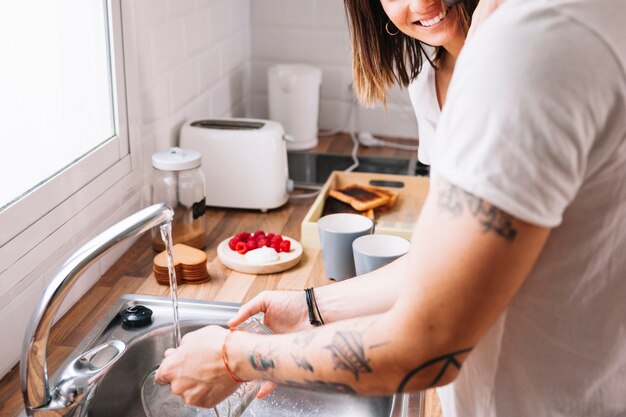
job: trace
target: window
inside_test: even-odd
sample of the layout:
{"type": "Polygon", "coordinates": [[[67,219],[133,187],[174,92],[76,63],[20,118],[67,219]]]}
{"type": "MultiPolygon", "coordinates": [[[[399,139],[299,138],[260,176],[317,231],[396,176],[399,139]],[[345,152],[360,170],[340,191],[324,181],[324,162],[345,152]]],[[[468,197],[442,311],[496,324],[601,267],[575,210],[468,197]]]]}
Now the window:
{"type": "MultiPolygon", "coordinates": [[[[72,198],[85,202],[92,201],[122,176],[131,171],[125,97],[121,23],[120,0],[85,1],[81,0],[26,0],[0,2],[0,50],[4,51],[0,71],[0,110],[3,123],[0,158],[0,248],[72,198]]],[[[35,244],[52,232],[41,226],[35,235],[29,234],[29,244],[35,244]]]]}

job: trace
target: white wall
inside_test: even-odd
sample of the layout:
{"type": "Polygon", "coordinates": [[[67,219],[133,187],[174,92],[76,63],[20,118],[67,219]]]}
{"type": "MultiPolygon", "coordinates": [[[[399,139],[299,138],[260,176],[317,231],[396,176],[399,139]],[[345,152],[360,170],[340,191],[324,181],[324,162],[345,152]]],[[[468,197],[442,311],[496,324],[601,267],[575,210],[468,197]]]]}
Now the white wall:
{"type": "Polygon", "coordinates": [[[180,128],[185,121],[192,118],[209,117],[245,116],[249,114],[250,92],[250,0],[136,0],[136,25],[140,86],[142,143],[147,184],[150,180],[151,165],[150,158],[155,151],[177,145],[180,128]]]}
{"type": "MultiPolygon", "coordinates": [[[[345,125],[349,109],[352,104],[352,93],[348,87],[352,81],[349,37],[342,0],[256,0],[251,3],[252,44],[251,49],[252,103],[252,116],[263,118],[268,118],[267,91],[267,68],[280,63],[306,63],[322,68],[322,84],[320,102],[320,117],[319,124],[321,129],[334,129],[345,125]]],[[[379,106],[373,109],[358,108],[356,130],[391,136],[417,138],[417,126],[406,90],[402,91],[396,88],[390,93],[386,112],[379,106]]]]}

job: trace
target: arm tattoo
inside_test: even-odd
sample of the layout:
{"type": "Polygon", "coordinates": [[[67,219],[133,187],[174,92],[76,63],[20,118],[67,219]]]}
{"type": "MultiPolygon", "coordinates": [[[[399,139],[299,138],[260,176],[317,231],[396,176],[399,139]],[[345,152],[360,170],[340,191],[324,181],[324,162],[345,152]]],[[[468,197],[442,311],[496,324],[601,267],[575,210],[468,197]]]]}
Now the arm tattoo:
{"type": "Polygon", "coordinates": [[[461,368],[461,364],[455,356],[470,352],[473,348],[467,348],[436,357],[425,362],[416,368],[410,371],[402,380],[397,389],[397,393],[402,393],[406,385],[410,380],[414,376],[421,371],[432,366],[440,366],[438,373],[428,387],[433,387],[438,383],[445,374],[450,365],[451,365],[460,370],[461,368]]]}
{"type": "Polygon", "coordinates": [[[352,331],[337,331],[333,337],[330,345],[325,347],[331,351],[334,364],[334,369],[343,369],[352,372],[358,381],[360,372],[366,373],[373,372],[365,355],[362,338],[359,333],[352,331]]]}
{"type": "Polygon", "coordinates": [[[275,369],[276,365],[274,361],[271,356],[271,349],[269,353],[264,355],[259,353],[256,349],[251,352],[249,352],[248,357],[250,363],[253,369],[260,371],[265,371],[275,369]]]}
{"type": "Polygon", "coordinates": [[[311,390],[328,392],[329,391],[337,392],[347,394],[356,394],[356,391],[350,386],[346,384],[337,382],[328,382],[320,380],[308,380],[306,379],[302,382],[287,380],[284,384],[289,386],[311,390]]]}
{"type": "Polygon", "coordinates": [[[390,342],[388,341],[384,341],[386,342],[383,342],[369,346],[369,349],[375,349],[389,344],[390,342]]]}
{"type": "Polygon", "coordinates": [[[295,355],[292,353],[291,355],[294,361],[298,367],[310,372],[314,372],[314,368],[312,364],[305,358],[303,356],[299,356],[295,355]]]}
{"type": "Polygon", "coordinates": [[[453,218],[460,217],[464,209],[463,201],[464,199],[470,212],[478,221],[485,233],[492,231],[501,237],[509,241],[513,241],[517,235],[517,230],[513,224],[513,217],[495,206],[476,196],[454,185],[439,177],[438,180],[438,185],[440,189],[438,195],[438,207],[449,212],[453,218]]]}
{"type": "Polygon", "coordinates": [[[513,218],[509,215],[496,207],[469,193],[464,192],[467,203],[471,213],[479,222],[485,233],[492,231],[505,239],[510,241],[514,240],[517,234],[517,231],[513,225],[513,218]]]}
{"type": "Polygon", "coordinates": [[[460,217],[463,211],[463,206],[462,201],[459,197],[457,187],[446,181],[439,178],[438,183],[438,187],[439,189],[437,202],[440,209],[443,209],[449,212],[453,218],[460,217]]]}

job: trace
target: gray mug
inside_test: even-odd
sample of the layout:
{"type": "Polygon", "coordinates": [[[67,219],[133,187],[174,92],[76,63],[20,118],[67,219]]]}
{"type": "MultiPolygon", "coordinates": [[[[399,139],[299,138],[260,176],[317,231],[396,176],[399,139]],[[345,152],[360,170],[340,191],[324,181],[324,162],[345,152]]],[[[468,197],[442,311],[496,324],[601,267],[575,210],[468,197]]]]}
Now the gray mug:
{"type": "Polygon", "coordinates": [[[374,229],[374,222],[369,218],[361,215],[355,214],[338,213],[325,216],[319,219],[317,223],[320,239],[326,275],[330,278],[339,281],[356,276],[352,247],[352,243],[356,238],[373,233],[374,229]]]}
{"type": "Polygon", "coordinates": [[[408,252],[410,248],[410,242],[404,238],[392,235],[378,234],[359,237],[354,240],[352,244],[356,275],[361,275],[370,272],[383,266],[393,261],[408,252]]]}

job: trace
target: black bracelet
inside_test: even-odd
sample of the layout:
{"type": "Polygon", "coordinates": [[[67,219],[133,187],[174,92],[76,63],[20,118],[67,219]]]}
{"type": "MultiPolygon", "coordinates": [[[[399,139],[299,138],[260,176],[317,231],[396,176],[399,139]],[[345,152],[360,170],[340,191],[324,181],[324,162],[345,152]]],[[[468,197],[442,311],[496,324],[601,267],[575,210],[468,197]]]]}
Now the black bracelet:
{"type": "Polygon", "coordinates": [[[311,296],[313,304],[317,313],[317,316],[322,325],[324,325],[325,324],[320,312],[316,299],[313,289],[312,287],[311,289],[311,296]]]}
{"type": "Polygon", "coordinates": [[[314,326],[320,326],[324,324],[324,322],[322,318],[314,296],[313,288],[306,288],[305,291],[309,320],[310,324],[314,326]],[[317,311],[318,320],[315,313],[317,311]]]}

